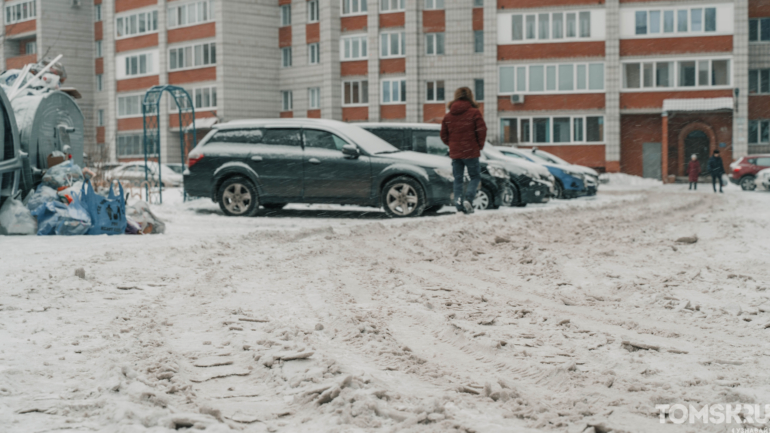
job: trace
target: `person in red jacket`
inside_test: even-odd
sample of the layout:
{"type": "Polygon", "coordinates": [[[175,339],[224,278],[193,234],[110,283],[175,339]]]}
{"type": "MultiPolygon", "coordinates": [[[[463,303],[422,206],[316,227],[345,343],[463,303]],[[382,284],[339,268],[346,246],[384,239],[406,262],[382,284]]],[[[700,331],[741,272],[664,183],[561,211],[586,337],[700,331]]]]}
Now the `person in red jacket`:
{"type": "Polygon", "coordinates": [[[481,173],[479,159],[486,140],[487,128],[482,115],[478,108],[478,104],[474,99],[473,93],[469,87],[461,87],[455,91],[454,100],[448,104],[450,112],[443,118],[440,136],[442,140],[449,148],[449,155],[452,161],[454,180],[454,195],[455,205],[458,210],[468,214],[473,213],[473,202],[479,186],[481,173]],[[464,198],[463,194],[464,173],[467,168],[470,179],[464,198]]]}
{"type": "Polygon", "coordinates": [[[688,165],[687,172],[689,179],[689,190],[697,190],[697,184],[698,180],[701,170],[700,165],[697,159],[697,155],[693,154],[690,161],[688,165]]]}

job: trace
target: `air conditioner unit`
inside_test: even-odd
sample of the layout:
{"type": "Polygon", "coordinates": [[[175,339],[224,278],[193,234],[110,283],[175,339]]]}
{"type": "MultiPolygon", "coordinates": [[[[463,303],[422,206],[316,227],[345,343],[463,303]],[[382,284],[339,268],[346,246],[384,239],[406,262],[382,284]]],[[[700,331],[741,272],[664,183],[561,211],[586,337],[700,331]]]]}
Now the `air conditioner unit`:
{"type": "Polygon", "coordinates": [[[513,94],[515,95],[511,95],[511,103],[514,104],[523,104],[525,101],[525,95],[519,94],[513,94]]]}

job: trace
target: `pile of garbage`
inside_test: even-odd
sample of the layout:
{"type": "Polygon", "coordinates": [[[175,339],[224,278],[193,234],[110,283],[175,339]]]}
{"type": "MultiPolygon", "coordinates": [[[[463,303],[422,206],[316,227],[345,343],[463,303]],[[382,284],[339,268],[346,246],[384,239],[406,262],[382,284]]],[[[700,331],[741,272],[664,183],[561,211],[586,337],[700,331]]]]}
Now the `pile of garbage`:
{"type": "Polygon", "coordinates": [[[47,170],[42,179],[42,183],[22,201],[9,198],[0,209],[0,234],[9,235],[58,235],[62,236],[85,235],[159,234],[165,233],[165,223],[153,213],[146,202],[138,201],[128,207],[122,185],[118,181],[116,194],[115,185],[111,185],[106,195],[96,193],[90,181],[92,172],[80,168],[70,160],[54,166],[47,170]]]}

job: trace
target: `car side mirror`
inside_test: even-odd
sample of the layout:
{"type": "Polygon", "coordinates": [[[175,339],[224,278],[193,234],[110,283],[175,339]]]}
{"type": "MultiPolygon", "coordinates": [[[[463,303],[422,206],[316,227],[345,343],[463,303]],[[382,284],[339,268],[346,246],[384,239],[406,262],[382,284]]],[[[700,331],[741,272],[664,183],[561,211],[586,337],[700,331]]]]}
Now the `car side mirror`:
{"type": "Polygon", "coordinates": [[[347,157],[354,158],[358,158],[360,155],[359,149],[354,145],[352,144],[345,144],[342,149],[342,153],[347,157]]]}

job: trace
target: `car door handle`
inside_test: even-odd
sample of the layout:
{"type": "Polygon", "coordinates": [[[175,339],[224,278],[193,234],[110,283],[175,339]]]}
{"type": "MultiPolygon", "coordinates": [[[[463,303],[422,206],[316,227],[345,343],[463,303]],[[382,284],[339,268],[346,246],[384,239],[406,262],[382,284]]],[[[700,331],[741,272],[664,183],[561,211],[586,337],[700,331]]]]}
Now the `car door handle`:
{"type": "Polygon", "coordinates": [[[251,160],[254,161],[262,161],[263,159],[263,157],[261,156],[251,156],[251,160]]]}
{"type": "Polygon", "coordinates": [[[307,161],[312,164],[316,164],[316,165],[321,163],[321,161],[315,158],[312,158],[307,161]]]}

